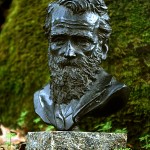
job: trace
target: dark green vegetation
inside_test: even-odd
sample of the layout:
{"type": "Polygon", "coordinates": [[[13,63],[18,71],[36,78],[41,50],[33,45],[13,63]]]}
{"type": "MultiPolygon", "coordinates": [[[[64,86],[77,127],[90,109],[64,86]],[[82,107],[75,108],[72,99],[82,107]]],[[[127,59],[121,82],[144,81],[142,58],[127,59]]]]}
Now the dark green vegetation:
{"type": "MultiPolygon", "coordinates": [[[[45,16],[45,10],[50,0],[40,0],[42,1],[34,0],[13,0],[9,13],[9,14],[0,34],[0,110],[0,122],[8,126],[9,125],[15,126],[20,125],[32,130],[37,128],[36,124],[32,121],[38,117],[34,114],[33,105],[33,93],[39,89],[49,81],[48,67],[47,62],[47,41],[44,35],[43,27],[45,16]],[[23,113],[26,114],[23,120],[18,119],[23,113]]],[[[93,126],[111,120],[112,122],[112,129],[109,131],[113,131],[116,129],[120,129],[127,128],[128,134],[128,143],[139,150],[143,143],[140,143],[139,137],[150,134],[150,86],[149,88],[150,81],[150,74],[149,76],[150,68],[150,4],[149,0],[106,0],[106,2],[109,7],[109,14],[111,18],[111,23],[113,31],[110,40],[110,48],[107,60],[102,64],[105,69],[116,77],[120,81],[126,84],[130,87],[131,91],[130,99],[126,107],[116,114],[111,116],[107,119],[103,118],[95,121],[89,121],[87,126],[82,127],[85,129],[94,130],[93,126]]]]}
{"type": "Polygon", "coordinates": [[[43,29],[43,25],[46,13],[46,8],[48,4],[48,0],[43,0],[39,2],[38,0],[33,1],[31,0],[26,1],[14,0],[9,11],[9,15],[8,16],[5,24],[3,24],[2,29],[0,36],[0,57],[1,55],[0,62],[0,83],[1,81],[0,90],[1,92],[0,97],[1,101],[0,106],[1,113],[0,118],[3,123],[15,125],[17,124],[16,122],[20,115],[22,111],[29,111],[29,115],[26,124],[30,127],[33,123],[33,118],[37,116],[34,115],[33,106],[33,93],[40,88],[47,83],[49,79],[47,61],[47,41],[45,37],[43,29]]]}

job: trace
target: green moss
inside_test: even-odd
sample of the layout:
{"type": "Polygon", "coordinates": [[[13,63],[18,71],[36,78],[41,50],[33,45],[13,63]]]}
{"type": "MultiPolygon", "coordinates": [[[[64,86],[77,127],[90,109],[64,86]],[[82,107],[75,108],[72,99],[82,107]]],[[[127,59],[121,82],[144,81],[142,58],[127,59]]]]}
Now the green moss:
{"type": "MultiPolygon", "coordinates": [[[[49,75],[47,63],[47,49],[48,45],[42,28],[44,23],[46,12],[45,10],[50,0],[41,0],[40,2],[37,0],[32,1],[18,0],[13,0],[6,23],[4,25],[0,37],[0,58],[1,56],[0,65],[0,79],[1,83],[0,88],[1,93],[0,96],[1,102],[0,106],[1,114],[0,118],[2,123],[15,126],[18,118],[22,112],[27,110],[28,112],[26,123],[29,128],[33,126],[33,119],[35,116],[33,106],[33,93],[39,89],[49,81],[49,75]]],[[[111,24],[113,31],[110,40],[110,49],[107,60],[102,64],[105,69],[116,77],[120,81],[128,85],[131,89],[131,93],[129,101],[126,107],[116,114],[109,117],[112,122],[112,129],[119,129],[127,127],[129,139],[129,143],[139,146],[139,137],[143,134],[150,132],[149,128],[150,124],[149,116],[150,112],[149,101],[150,97],[149,90],[150,78],[149,73],[150,69],[149,66],[149,62],[150,36],[150,19],[149,15],[150,9],[150,5],[149,0],[126,0],[128,1],[120,0],[105,0],[109,7],[109,13],[111,20],[111,24]]],[[[104,118],[96,120],[85,125],[84,128],[90,128],[92,131],[94,125],[107,120],[104,118]]]]}
{"type": "Polygon", "coordinates": [[[150,4],[148,0],[143,1],[139,0],[125,1],[123,0],[119,1],[115,0],[110,2],[108,0],[109,6],[109,11],[111,19],[111,23],[113,31],[112,35],[110,39],[110,44],[109,59],[103,65],[107,70],[113,74],[116,78],[125,83],[130,87],[131,92],[129,101],[126,107],[116,114],[111,116],[110,119],[113,120],[113,124],[115,128],[127,127],[128,133],[128,140],[132,146],[133,141],[135,147],[140,148],[140,143],[138,137],[143,133],[150,133],[150,119],[149,115],[150,111],[149,103],[150,95],[150,78],[149,73],[150,69],[148,65],[148,57],[150,58],[149,52],[150,46],[150,19],[149,15],[150,9],[150,4]]]}
{"type": "Polygon", "coordinates": [[[0,67],[1,83],[0,90],[2,94],[0,96],[1,102],[0,109],[2,113],[1,118],[1,122],[8,124],[12,124],[14,125],[16,121],[15,121],[23,110],[30,110],[30,113],[33,113],[33,93],[47,83],[49,79],[49,75],[47,63],[47,41],[44,34],[43,27],[46,12],[46,8],[49,2],[48,0],[37,1],[37,0],[33,1],[29,0],[30,1],[23,1],[14,0],[11,7],[7,20],[3,27],[1,34],[0,42],[1,48],[0,52],[1,60],[0,62],[1,68],[0,67]]]}

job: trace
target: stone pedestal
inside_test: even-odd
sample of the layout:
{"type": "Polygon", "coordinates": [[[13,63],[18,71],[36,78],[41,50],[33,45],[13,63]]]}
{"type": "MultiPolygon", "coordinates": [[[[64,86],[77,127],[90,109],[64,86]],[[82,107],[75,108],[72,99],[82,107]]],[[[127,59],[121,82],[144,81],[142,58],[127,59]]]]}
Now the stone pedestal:
{"type": "Polygon", "coordinates": [[[90,132],[84,132],[64,131],[53,131],[51,132],[29,132],[27,136],[27,139],[26,150],[113,150],[121,148],[126,148],[127,136],[126,134],[114,133],[110,133],[90,132]]]}

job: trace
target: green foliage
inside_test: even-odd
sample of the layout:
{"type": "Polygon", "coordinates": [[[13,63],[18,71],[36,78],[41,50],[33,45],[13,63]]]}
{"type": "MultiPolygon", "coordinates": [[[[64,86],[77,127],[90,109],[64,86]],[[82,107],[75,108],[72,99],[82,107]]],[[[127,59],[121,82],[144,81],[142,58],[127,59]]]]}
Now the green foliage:
{"type": "Polygon", "coordinates": [[[7,146],[11,146],[12,145],[11,141],[11,137],[12,138],[17,135],[14,133],[10,133],[12,132],[8,133],[7,132],[6,138],[7,142],[5,143],[7,146]]]}
{"type": "Polygon", "coordinates": [[[146,135],[139,138],[140,140],[143,144],[142,148],[149,149],[150,149],[150,134],[146,134],[146,135]]]}
{"type": "Polygon", "coordinates": [[[109,14],[110,14],[112,30],[113,30],[110,40],[110,48],[109,55],[107,61],[103,63],[103,67],[108,69],[106,70],[111,73],[118,79],[129,86],[131,91],[129,100],[126,107],[116,114],[109,117],[110,120],[112,120],[113,128],[127,128],[128,134],[128,142],[136,149],[138,149],[142,146],[138,139],[141,135],[145,134],[150,133],[150,116],[149,118],[150,110],[149,104],[150,96],[150,76],[149,74],[150,70],[149,66],[150,50],[150,19],[149,15],[150,9],[150,5],[149,0],[133,0],[129,1],[119,0],[121,1],[116,0],[110,1],[112,0],[105,0],[109,7],[109,14]]]}
{"type": "Polygon", "coordinates": [[[49,131],[54,131],[55,129],[55,127],[51,125],[50,125],[44,130],[49,131]]]}
{"type": "Polygon", "coordinates": [[[17,122],[18,126],[23,127],[25,127],[26,123],[25,125],[25,120],[27,116],[28,112],[29,111],[25,111],[21,112],[21,113],[18,119],[17,118],[17,122]]]}
{"type": "Polygon", "coordinates": [[[33,122],[38,129],[39,130],[41,131],[42,130],[44,126],[41,122],[41,118],[37,117],[39,118],[35,118],[33,121],[33,122]]]}
{"type": "Polygon", "coordinates": [[[34,119],[33,122],[35,126],[36,126],[38,131],[40,130],[41,131],[55,131],[56,130],[54,126],[50,125],[46,126],[44,125],[42,120],[40,120],[42,119],[38,117],[34,119]]]}
{"type": "MultiPolygon", "coordinates": [[[[33,103],[33,93],[49,82],[49,75],[47,63],[47,50],[48,44],[42,28],[44,23],[46,12],[45,10],[50,0],[40,0],[42,1],[34,0],[13,0],[6,22],[3,26],[0,35],[0,83],[1,81],[0,90],[1,91],[0,98],[1,101],[0,106],[1,115],[0,116],[0,122],[1,122],[7,125],[25,125],[29,128],[39,129],[39,124],[43,130],[43,125],[42,121],[34,120],[37,116],[34,112],[33,103]],[[29,111],[24,117],[19,115],[25,110],[29,111]]],[[[131,91],[130,98],[125,108],[119,112],[109,117],[108,120],[104,117],[93,120],[93,121],[86,119],[86,123],[81,126],[87,130],[94,131],[96,125],[103,124],[111,119],[113,127],[109,130],[115,131],[117,129],[127,128],[128,134],[128,141],[130,145],[134,145],[138,148],[143,144],[139,142],[139,137],[150,133],[150,121],[149,117],[150,111],[149,103],[150,95],[150,77],[149,73],[150,69],[150,52],[149,54],[150,46],[150,13],[150,5],[149,0],[105,0],[109,10],[109,14],[111,19],[112,33],[110,40],[110,49],[108,55],[107,61],[102,63],[103,68],[116,77],[120,81],[128,85],[131,91]]],[[[98,129],[101,129],[100,125],[98,129]]],[[[106,130],[106,127],[102,130],[106,130]]]]}
{"type": "Polygon", "coordinates": [[[39,117],[37,118],[36,118],[32,121],[36,124],[38,124],[41,120],[39,117]]]}
{"type": "Polygon", "coordinates": [[[132,150],[129,148],[120,148],[118,149],[114,149],[117,150],[132,150]]]}
{"type": "Polygon", "coordinates": [[[112,122],[110,121],[106,121],[108,122],[102,123],[101,124],[96,126],[95,129],[97,129],[97,131],[104,132],[110,132],[110,130],[112,127],[112,122]]]}
{"type": "Polygon", "coordinates": [[[0,121],[8,125],[13,122],[16,122],[22,110],[28,110],[29,112],[27,115],[28,120],[26,120],[26,124],[29,126],[27,127],[32,126],[33,122],[32,120],[36,117],[33,107],[33,96],[34,92],[43,87],[49,80],[49,74],[47,62],[47,51],[48,43],[45,37],[44,33],[43,28],[46,12],[46,8],[50,0],[41,0],[40,2],[37,0],[34,1],[30,0],[27,1],[23,0],[17,1],[19,0],[13,0],[6,22],[3,26],[0,35],[0,54],[1,58],[0,63],[0,79],[1,83],[0,88],[1,93],[0,96],[1,102],[0,107],[1,113],[0,117],[0,121]]]}
{"type": "Polygon", "coordinates": [[[125,128],[121,129],[117,129],[113,132],[118,133],[127,133],[127,129],[125,128]]]}
{"type": "Polygon", "coordinates": [[[112,125],[112,121],[110,120],[105,121],[107,122],[101,123],[95,126],[95,130],[99,132],[108,132],[121,133],[127,133],[127,129],[126,128],[120,129],[115,129],[115,131],[111,130],[113,129],[112,125]]]}

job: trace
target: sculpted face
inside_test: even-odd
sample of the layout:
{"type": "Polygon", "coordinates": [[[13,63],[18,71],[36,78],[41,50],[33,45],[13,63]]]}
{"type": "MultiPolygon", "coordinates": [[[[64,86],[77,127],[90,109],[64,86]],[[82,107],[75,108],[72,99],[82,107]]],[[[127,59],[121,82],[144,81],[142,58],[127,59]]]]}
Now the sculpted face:
{"type": "Polygon", "coordinates": [[[70,10],[60,5],[57,9],[57,6],[52,14],[51,23],[50,39],[49,52],[49,65],[51,72],[51,97],[55,103],[67,103],[74,99],[78,101],[88,88],[88,86],[94,81],[96,71],[99,70],[100,57],[97,53],[97,51],[101,50],[101,43],[98,35],[99,19],[99,15],[89,12],[82,14],[75,14],[70,10]]]}
{"type": "Polygon", "coordinates": [[[59,9],[55,10],[52,15],[51,33],[50,52],[52,55],[57,56],[62,56],[66,58],[70,59],[78,57],[90,56],[97,48],[99,41],[97,31],[98,30],[99,22],[98,15],[93,13],[88,12],[84,14],[81,15],[77,14],[73,14],[73,12],[62,6],[59,6],[59,9]]]}

